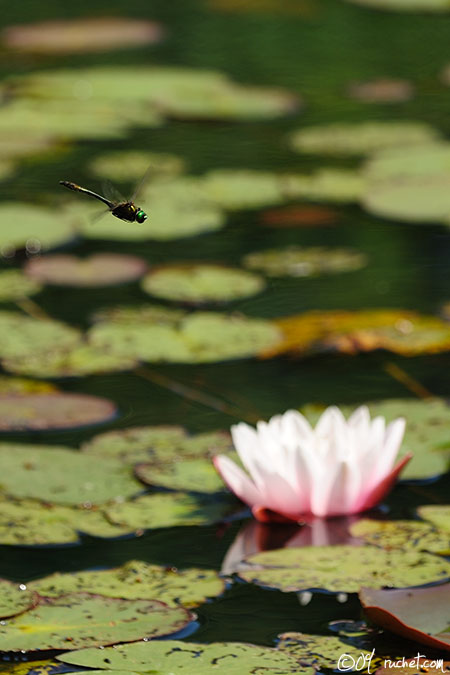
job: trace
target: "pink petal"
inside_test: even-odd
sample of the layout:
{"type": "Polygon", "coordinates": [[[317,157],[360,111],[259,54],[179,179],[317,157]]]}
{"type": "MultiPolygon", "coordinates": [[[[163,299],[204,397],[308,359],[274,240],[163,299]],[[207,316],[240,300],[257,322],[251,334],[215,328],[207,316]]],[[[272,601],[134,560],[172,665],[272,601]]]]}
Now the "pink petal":
{"type": "Polygon", "coordinates": [[[413,456],[412,453],[409,453],[400,460],[389,474],[382,480],[368,493],[362,495],[360,503],[353,511],[355,513],[370,509],[377,505],[392,489],[400,473],[413,456]]]}
{"type": "Polygon", "coordinates": [[[232,492],[240,499],[251,507],[261,503],[262,499],[257,488],[244,471],[237,466],[231,459],[224,455],[218,455],[213,458],[214,465],[224,481],[232,492]]]}

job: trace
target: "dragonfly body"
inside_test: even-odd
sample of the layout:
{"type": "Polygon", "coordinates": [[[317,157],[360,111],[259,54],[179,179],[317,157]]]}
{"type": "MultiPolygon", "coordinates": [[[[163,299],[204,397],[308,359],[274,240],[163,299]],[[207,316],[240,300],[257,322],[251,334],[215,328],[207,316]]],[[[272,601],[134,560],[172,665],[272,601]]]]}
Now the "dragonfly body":
{"type": "Polygon", "coordinates": [[[115,217],[128,222],[135,222],[142,224],[147,218],[147,214],[141,209],[135,205],[133,201],[114,202],[101,195],[70,181],[60,181],[60,184],[69,189],[78,192],[86,194],[104,203],[115,217]]]}

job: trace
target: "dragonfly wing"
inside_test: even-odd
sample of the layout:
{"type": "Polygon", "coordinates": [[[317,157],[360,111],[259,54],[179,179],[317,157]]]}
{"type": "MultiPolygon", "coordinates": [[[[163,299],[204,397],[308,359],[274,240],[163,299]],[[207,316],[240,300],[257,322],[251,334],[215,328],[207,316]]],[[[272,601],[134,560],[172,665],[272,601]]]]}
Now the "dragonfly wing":
{"type": "Polygon", "coordinates": [[[129,201],[134,202],[135,202],[137,198],[145,184],[149,179],[154,169],[152,165],[151,165],[145,170],[144,174],[138,183],[129,201]]]}
{"type": "Polygon", "coordinates": [[[102,181],[102,190],[105,195],[110,201],[114,203],[114,206],[119,203],[127,201],[119,191],[115,187],[109,180],[106,179],[102,181]]]}

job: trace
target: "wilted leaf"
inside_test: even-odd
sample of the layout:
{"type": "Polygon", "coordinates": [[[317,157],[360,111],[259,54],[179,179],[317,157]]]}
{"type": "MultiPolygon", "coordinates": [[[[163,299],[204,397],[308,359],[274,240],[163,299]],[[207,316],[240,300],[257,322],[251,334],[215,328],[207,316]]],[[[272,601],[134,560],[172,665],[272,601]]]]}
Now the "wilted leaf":
{"type": "Polygon", "coordinates": [[[389,551],[372,546],[342,546],[319,546],[283,549],[259,553],[246,559],[242,568],[238,572],[239,576],[248,582],[279,589],[285,592],[305,590],[315,588],[338,592],[357,592],[361,586],[366,585],[372,588],[380,588],[384,586],[403,587],[447,580],[450,574],[450,563],[434,555],[415,551],[389,551]]]}
{"type": "Polygon", "coordinates": [[[375,590],[371,588],[362,588],[359,593],[359,597],[365,612],[371,621],[395,633],[419,643],[445,650],[450,651],[450,623],[448,613],[448,609],[450,602],[450,583],[431,587],[403,590],[375,590]]]}
{"type": "Polygon", "coordinates": [[[419,550],[446,555],[450,554],[450,535],[433,528],[431,525],[418,521],[399,520],[395,521],[378,521],[370,519],[362,519],[351,526],[350,531],[353,536],[361,538],[367,543],[376,545],[386,549],[419,550]]]}
{"type": "Polygon", "coordinates": [[[319,247],[307,247],[291,246],[283,249],[268,249],[247,254],[242,261],[244,266],[261,272],[269,276],[282,276],[303,277],[357,270],[367,265],[367,259],[364,254],[352,249],[346,249],[319,247]]]}
{"type": "Polygon", "coordinates": [[[47,597],[56,597],[74,592],[88,592],[108,597],[149,600],[154,598],[171,606],[192,606],[200,604],[208,598],[221,594],[225,588],[225,583],[215,571],[206,569],[191,569],[181,570],[153,565],[139,561],[129,561],[122,566],[114,569],[63,574],[53,574],[28,584],[29,589],[47,597]]]}
{"type": "Polygon", "coordinates": [[[134,641],[144,638],[152,638],[172,633],[184,628],[191,619],[189,613],[181,607],[171,608],[155,600],[126,600],[82,593],[75,593],[56,598],[42,598],[38,606],[22,615],[11,619],[4,625],[0,625],[0,651],[27,651],[63,649],[77,649],[89,646],[109,645],[118,642],[134,641]]]}
{"type": "Polygon", "coordinates": [[[138,181],[147,176],[146,172],[150,171],[148,175],[149,180],[162,177],[174,177],[184,172],[186,167],[184,160],[178,156],[166,153],[155,153],[135,150],[137,151],[125,151],[111,152],[97,157],[90,163],[89,168],[91,173],[101,178],[106,178],[115,182],[121,182],[138,181]]]}
{"type": "Polygon", "coordinates": [[[41,290],[41,285],[36,281],[29,279],[19,270],[9,270],[0,272],[0,302],[14,302],[28,296],[35,294],[41,290]]]}
{"type": "Polygon", "coordinates": [[[4,579],[0,579],[0,618],[10,617],[21,613],[33,607],[36,603],[36,598],[33,592],[25,586],[26,585],[13,583],[4,579]]]}
{"type": "MultiPolygon", "coordinates": [[[[72,255],[62,254],[40,257],[29,261],[25,267],[25,273],[30,279],[43,284],[66,286],[87,287],[107,286],[134,281],[144,276],[148,268],[147,263],[140,257],[109,253],[98,253],[84,259],[72,255]]],[[[0,294],[1,292],[1,275],[0,277],[0,294]]]]}
{"type": "Polygon", "coordinates": [[[307,666],[301,666],[293,656],[276,649],[242,643],[224,643],[200,644],[172,640],[156,641],[141,642],[130,645],[120,645],[113,649],[98,650],[86,649],[73,653],[60,655],[58,659],[66,663],[95,668],[111,667],[118,669],[128,668],[141,672],[149,667],[160,675],[175,675],[194,672],[199,675],[215,673],[222,673],[226,675],[253,675],[260,673],[271,675],[287,675],[292,672],[301,675],[314,675],[315,670],[307,666]]]}
{"type": "Polygon", "coordinates": [[[83,394],[72,394],[60,392],[45,394],[25,394],[21,395],[7,394],[0,395],[0,431],[26,431],[30,430],[39,431],[58,429],[68,429],[104,423],[115,417],[118,412],[113,402],[107,399],[83,394]]]}
{"type": "Polygon", "coordinates": [[[142,287],[144,291],[158,298],[192,304],[217,303],[235,300],[251,296],[263,290],[265,285],[264,279],[247,271],[236,268],[205,264],[187,265],[166,265],[152,269],[142,281],[142,287]]]}
{"type": "Polygon", "coordinates": [[[171,463],[156,465],[154,463],[144,464],[137,464],[135,471],[135,475],[144,483],[150,485],[168,488],[175,490],[191,491],[203,493],[213,493],[221,490],[225,487],[223,481],[219,475],[210,459],[184,459],[175,463],[171,463]]]}

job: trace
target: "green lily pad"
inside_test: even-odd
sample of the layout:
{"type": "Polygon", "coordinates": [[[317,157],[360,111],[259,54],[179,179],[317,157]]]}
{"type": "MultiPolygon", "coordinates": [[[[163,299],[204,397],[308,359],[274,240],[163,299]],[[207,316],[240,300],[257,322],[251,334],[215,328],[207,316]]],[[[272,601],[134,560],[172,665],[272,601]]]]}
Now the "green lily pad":
{"type": "Polygon", "coordinates": [[[209,172],[200,182],[201,187],[207,197],[214,203],[227,210],[246,209],[255,209],[285,201],[282,176],[275,173],[237,169],[222,169],[209,172]]]}
{"type": "Polygon", "coordinates": [[[429,12],[433,13],[438,12],[444,12],[449,11],[448,3],[444,0],[351,0],[353,3],[380,10],[385,10],[397,12],[429,12]]]}
{"type": "Polygon", "coordinates": [[[156,324],[153,320],[145,321],[114,322],[103,321],[90,329],[88,336],[91,343],[100,349],[150,362],[157,362],[161,361],[195,363],[220,361],[230,359],[251,357],[276,344],[282,338],[279,330],[271,321],[217,313],[197,312],[181,318],[176,325],[165,323],[156,324]]]}
{"type": "Polygon", "coordinates": [[[205,459],[185,459],[173,464],[166,464],[156,465],[152,463],[144,464],[138,464],[135,469],[135,475],[144,483],[148,485],[164,487],[176,490],[192,491],[204,493],[214,493],[223,489],[224,485],[223,481],[218,474],[211,460],[205,459]]]}
{"type": "Polygon", "coordinates": [[[176,325],[188,312],[184,309],[177,309],[148,303],[148,304],[140,306],[127,306],[109,307],[98,310],[92,315],[93,322],[110,321],[116,323],[125,323],[144,322],[150,324],[163,324],[176,325]]]}
{"type": "Polygon", "coordinates": [[[243,259],[243,265],[253,270],[261,271],[268,276],[281,276],[304,277],[358,270],[367,264],[367,258],[364,254],[352,249],[346,249],[319,247],[305,247],[292,246],[282,249],[268,249],[247,254],[243,259]]]}
{"type": "Polygon", "coordinates": [[[142,281],[142,287],[144,291],[158,298],[192,304],[199,304],[211,302],[225,302],[248,297],[260,292],[264,289],[265,283],[263,279],[257,275],[243,270],[215,265],[202,264],[192,265],[166,265],[152,269],[142,281]]]}
{"type": "Polygon", "coordinates": [[[41,290],[41,286],[38,282],[27,278],[20,270],[9,270],[0,272],[0,302],[12,302],[23,299],[25,297],[35,294],[41,290]]]}
{"type": "Polygon", "coordinates": [[[391,631],[413,640],[415,644],[420,643],[442,650],[450,651],[450,623],[448,613],[448,608],[450,600],[450,583],[431,587],[403,590],[375,590],[371,588],[362,588],[359,593],[359,597],[365,612],[373,622],[391,631]]]}
{"type": "Polygon", "coordinates": [[[411,100],[414,94],[414,86],[407,80],[380,78],[381,79],[372,80],[365,82],[352,82],[348,88],[348,94],[350,98],[366,103],[388,104],[401,103],[411,100]]]}
{"type": "Polygon", "coordinates": [[[444,505],[426,505],[418,507],[417,512],[420,517],[429,522],[444,533],[450,533],[450,506],[444,505]]]}
{"type": "Polygon", "coordinates": [[[226,431],[210,432],[189,436],[184,428],[179,426],[149,426],[147,427],[132,427],[125,429],[111,431],[95,436],[81,447],[82,452],[116,459],[127,465],[133,466],[138,463],[149,462],[153,465],[189,459],[211,458],[215,454],[219,454],[229,451],[232,447],[231,437],[226,431]]]}
{"type": "Polygon", "coordinates": [[[337,123],[326,126],[318,126],[308,127],[295,131],[291,136],[291,147],[298,152],[314,154],[333,155],[365,155],[386,148],[430,142],[438,138],[439,134],[435,129],[423,123],[404,121],[397,122],[385,121],[375,121],[353,124],[337,123]]]}
{"type": "MultiPolygon", "coordinates": [[[[73,255],[63,254],[39,257],[28,262],[24,269],[32,284],[37,282],[42,284],[81,287],[93,287],[114,285],[134,281],[144,276],[148,268],[147,263],[140,257],[109,253],[97,253],[85,259],[81,259],[73,255]]],[[[1,275],[0,277],[0,294],[1,292],[1,275]]]]}
{"type": "Polygon", "coordinates": [[[80,332],[66,324],[48,319],[36,319],[14,312],[0,311],[0,358],[26,357],[35,350],[48,349],[48,350],[70,348],[76,346],[80,341],[80,332]]]}
{"type": "MultiPolygon", "coordinates": [[[[7,675],[57,675],[61,673],[68,672],[63,663],[52,660],[41,661],[12,662],[1,662],[3,672],[7,675]]],[[[134,675],[129,673],[128,673],[125,675],[134,675]]],[[[105,675],[105,671],[103,671],[103,675],[105,675]]]]}
{"type": "MultiPolygon", "coordinates": [[[[310,635],[298,632],[288,632],[279,635],[278,650],[292,654],[299,662],[311,664],[317,670],[324,668],[337,669],[341,664],[342,670],[362,670],[362,668],[350,667],[357,662],[365,668],[368,662],[364,662],[364,658],[369,659],[371,652],[364,648],[358,647],[343,641],[339,637],[324,635],[310,635]],[[348,658],[342,659],[344,653],[348,658]]],[[[375,665],[377,659],[370,659],[370,666],[375,665]]]]}
{"type": "Polygon", "coordinates": [[[450,538],[449,533],[440,532],[428,524],[420,521],[409,521],[405,520],[391,521],[378,521],[370,519],[362,519],[350,526],[350,532],[352,536],[362,538],[366,543],[376,545],[386,549],[419,550],[446,555],[450,554],[450,538]]]}
{"type": "Polygon", "coordinates": [[[83,344],[74,348],[36,351],[16,358],[2,359],[2,367],[7,371],[32,377],[43,378],[56,378],[73,377],[131,370],[139,364],[134,358],[109,353],[89,345],[83,344]]]}
{"type": "Polygon", "coordinates": [[[105,512],[107,517],[112,523],[133,529],[150,529],[180,526],[202,525],[221,521],[228,511],[230,504],[226,502],[215,501],[180,493],[156,493],[139,497],[132,501],[114,504],[106,507],[105,512]]]}
{"type": "Polygon", "coordinates": [[[104,423],[115,417],[117,413],[117,409],[114,403],[108,399],[82,394],[72,394],[60,392],[45,394],[25,394],[21,395],[7,394],[0,395],[0,431],[41,431],[57,429],[68,429],[104,423]]]}
{"type": "Polygon", "coordinates": [[[81,593],[73,593],[57,598],[49,598],[41,599],[39,605],[20,616],[10,619],[6,625],[0,625],[0,651],[26,651],[64,649],[77,649],[89,646],[97,646],[157,637],[175,632],[185,627],[191,618],[188,612],[181,607],[171,608],[154,600],[126,600],[81,593]]]}
{"type": "Polygon", "coordinates": [[[139,561],[129,561],[122,566],[114,569],[98,571],[88,571],[66,574],[53,574],[28,584],[28,589],[47,597],[56,597],[74,592],[88,592],[108,597],[149,600],[156,598],[170,606],[192,606],[200,604],[208,598],[221,594],[225,589],[225,581],[219,578],[218,573],[212,570],[194,569],[181,570],[154,565],[139,561]]]}
{"type": "Polygon", "coordinates": [[[65,20],[57,20],[9,26],[2,31],[0,39],[4,47],[21,52],[28,52],[42,54],[56,54],[98,52],[127,47],[135,47],[146,44],[152,44],[160,41],[163,35],[163,30],[159,24],[141,19],[134,19],[122,17],[91,17],[85,18],[65,20]]]}
{"type": "Polygon", "coordinates": [[[292,672],[301,675],[314,675],[315,670],[307,666],[303,666],[291,655],[272,648],[236,642],[204,644],[171,640],[158,641],[135,643],[131,645],[119,645],[115,648],[102,650],[84,649],[73,653],[59,655],[58,659],[66,663],[95,668],[111,667],[115,670],[127,668],[142,672],[150,667],[160,675],[175,675],[194,672],[198,675],[216,673],[223,673],[227,675],[254,675],[258,673],[266,673],[270,675],[287,675],[292,672]]]}
{"type": "Polygon", "coordinates": [[[3,202],[0,206],[0,221],[8,223],[14,223],[14,227],[3,228],[0,237],[0,251],[4,247],[13,250],[26,247],[29,240],[38,240],[41,250],[48,250],[64,244],[76,236],[75,228],[72,222],[64,217],[60,210],[47,208],[22,202],[3,202]]]}
{"type": "Polygon", "coordinates": [[[290,199],[304,199],[337,203],[351,203],[359,201],[366,188],[366,179],[362,173],[353,169],[335,168],[321,168],[309,175],[293,174],[285,176],[283,180],[285,196],[290,199]]]}
{"type": "Polygon", "coordinates": [[[102,178],[106,178],[114,182],[120,182],[139,181],[149,170],[149,179],[164,177],[172,177],[177,176],[185,171],[186,167],[185,161],[178,156],[166,153],[155,153],[140,151],[117,151],[98,156],[90,163],[89,168],[90,172],[96,176],[102,178]]]}
{"type": "Polygon", "coordinates": [[[339,545],[337,546],[318,546],[295,548],[288,548],[259,553],[246,559],[244,568],[238,571],[239,576],[247,582],[279,589],[288,592],[319,588],[337,592],[357,592],[362,585],[373,588],[414,586],[433,582],[446,581],[450,574],[450,563],[432,554],[413,551],[386,550],[372,546],[361,546],[339,545]]]}
{"type": "Polygon", "coordinates": [[[0,394],[10,394],[14,393],[18,394],[31,393],[46,393],[58,391],[57,387],[53,384],[31,380],[23,378],[0,376],[0,394]]]}
{"type": "Polygon", "coordinates": [[[33,607],[36,603],[36,597],[33,592],[28,589],[24,584],[15,584],[9,581],[0,578],[0,618],[10,617],[21,613],[33,607]]]}
{"type": "Polygon", "coordinates": [[[384,181],[399,180],[405,181],[411,178],[421,177],[426,178],[437,175],[450,172],[450,143],[442,142],[425,143],[404,148],[391,148],[375,153],[365,163],[363,171],[370,184],[384,181]]]}
{"type": "Polygon", "coordinates": [[[20,158],[36,155],[43,156],[47,152],[61,149],[60,145],[56,142],[52,134],[43,134],[24,130],[14,133],[2,129],[0,132],[0,141],[2,148],[2,166],[5,171],[9,164],[10,170],[16,165],[11,160],[22,159],[20,158]]]}
{"type": "Polygon", "coordinates": [[[133,477],[127,467],[114,460],[86,455],[63,447],[2,443],[0,447],[0,473],[1,477],[0,488],[4,494],[20,498],[32,498],[51,503],[71,505],[84,504],[100,504],[115,498],[126,498],[140,491],[141,486],[133,477]]]}

